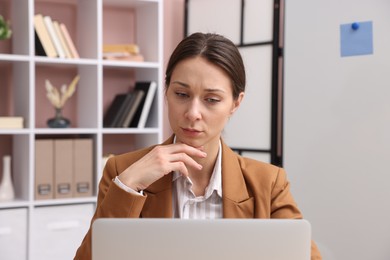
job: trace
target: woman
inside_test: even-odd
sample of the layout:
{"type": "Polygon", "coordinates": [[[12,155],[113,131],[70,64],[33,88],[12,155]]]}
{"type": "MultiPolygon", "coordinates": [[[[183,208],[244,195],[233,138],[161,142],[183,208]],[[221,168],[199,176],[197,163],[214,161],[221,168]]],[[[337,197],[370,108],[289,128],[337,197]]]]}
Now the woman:
{"type": "MultiPolygon", "coordinates": [[[[174,134],[162,144],[113,157],[107,163],[99,186],[98,203],[93,220],[100,217],[187,218],[303,218],[291,194],[284,170],[275,166],[239,156],[226,145],[220,137],[228,120],[239,107],[244,96],[245,86],[245,71],[242,59],[235,45],[229,40],[217,34],[195,33],[182,40],[172,54],[166,70],[165,94],[167,102],[170,124],[174,134]]],[[[76,254],[76,259],[91,259],[91,232],[89,230],[76,254]]],[[[312,243],[312,259],[322,259],[314,243],[312,243]]]]}

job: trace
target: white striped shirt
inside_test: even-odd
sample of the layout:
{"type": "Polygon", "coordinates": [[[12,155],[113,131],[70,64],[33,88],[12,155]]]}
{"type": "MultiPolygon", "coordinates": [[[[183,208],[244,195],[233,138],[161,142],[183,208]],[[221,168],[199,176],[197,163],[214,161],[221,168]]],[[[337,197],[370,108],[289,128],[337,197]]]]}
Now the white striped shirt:
{"type": "Polygon", "coordinates": [[[222,190],[221,167],[221,144],[219,144],[219,150],[216,161],[210,181],[205,190],[204,196],[200,196],[196,197],[192,190],[192,182],[189,177],[183,176],[178,172],[173,172],[173,192],[172,196],[173,202],[173,217],[187,219],[209,219],[222,218],[222,190]]]}

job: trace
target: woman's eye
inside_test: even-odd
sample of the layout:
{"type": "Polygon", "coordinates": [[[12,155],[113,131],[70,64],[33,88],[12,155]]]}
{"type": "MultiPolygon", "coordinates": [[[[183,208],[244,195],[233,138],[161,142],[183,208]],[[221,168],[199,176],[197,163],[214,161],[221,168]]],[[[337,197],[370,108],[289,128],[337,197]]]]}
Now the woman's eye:
{"type": "Polygon", "coordinates": [[[185,93],[179,92],[174,93],[179,97],[180,97],[184,98],[189,96],[185,93]]]}
{"type": "Polygon", "coordinates": [[[209,103],[216,103],[220,102],[220,100],[215,98],[206,98],[206,101],[209,103]]]}

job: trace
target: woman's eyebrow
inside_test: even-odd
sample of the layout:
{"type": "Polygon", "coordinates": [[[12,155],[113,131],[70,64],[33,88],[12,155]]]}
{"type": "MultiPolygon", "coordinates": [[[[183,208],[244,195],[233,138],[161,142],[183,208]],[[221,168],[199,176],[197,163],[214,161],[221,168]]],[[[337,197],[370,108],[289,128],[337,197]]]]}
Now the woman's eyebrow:
{"type": "Polygon", "coordinates": [[[216,88],[208,88],[204,90],[207,92],[215,93],[216,92],[224,93],[226,92],[222,89],[216,88]]]}
{"type": "Polygon", "coordinates": [[[177,84],[183,87],[189,88],[189,85],[183,82],[179,81],[173,81],[172,84],[177,84]]]}
{"type": "MultiPolygon", "coordinates": [[[[224,93],[226,92],[222,89],[216,88],[206,88],[205,91],[208,92],[213,92],[211,93],[219,92],[224,93]]],[[[190,88],[189,84],[179,81],[173,81],[172,84],[177,84],[181,86],[186,88],[190,88]]]]}

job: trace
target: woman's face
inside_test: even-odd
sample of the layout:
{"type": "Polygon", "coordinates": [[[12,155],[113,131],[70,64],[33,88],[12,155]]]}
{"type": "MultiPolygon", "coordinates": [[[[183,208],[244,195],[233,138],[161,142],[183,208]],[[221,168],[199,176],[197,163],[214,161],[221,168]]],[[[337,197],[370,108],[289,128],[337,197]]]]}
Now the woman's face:
{"type": "Polygon", "coordinates": [[[171,127],[176,136],[177,142],[182,142],[194,147],[204,146],[207,150],[208,145],[218,145],[222,131],[229,118],[239,106],[244,94],[242,92],[237,100],[233,100],[232,87],[231,82],[228,76],[222,69],[203,58],[199,57],[194,57],[182,61],[177,64],[171,76],[171,80],[166,93],[168,108],[168,114],[171,127]]]}

